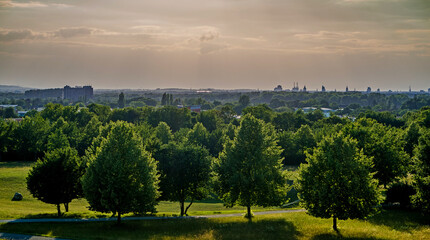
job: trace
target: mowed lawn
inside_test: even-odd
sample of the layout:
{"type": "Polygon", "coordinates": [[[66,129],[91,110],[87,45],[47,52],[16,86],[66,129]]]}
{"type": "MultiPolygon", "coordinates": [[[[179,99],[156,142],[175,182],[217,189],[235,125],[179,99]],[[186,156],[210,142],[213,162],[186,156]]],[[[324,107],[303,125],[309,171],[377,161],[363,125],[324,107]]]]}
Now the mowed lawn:
{"type": "Polygon", "coordinates": [[[332,239],[405,239],[418,240],[430,239],[430,229],[428,219],[417,213],[397,211],[386,211],[365,221],[361,220],[355,220],[339,221],[339,233],[334,232],[331,228],[332,221],[328,219],[321,219],[312,217],[303,212],[264,215],[255,217],[251,223],[242,217],[230,217],[214,219],[180,219],[133,221],[124,221],[120,226],[113,222],[67,223],[44,223],[22,224],[12,223],[0,224],[0,232],[13,232],[73,239],[311,239],[315,240],[332,239]]]}
{"type": "MultiPolygon", "coordinates": [[[[30,162],[0,162],[0,219],[23,218],[56,217],[57,214],[55,205],[44,203],[32,197],[26,187],[26,178],[29,171],[34,163],[30,162]],[[11,201],[16,191],[23,195],[23,201],[11,201]]],[[[188,212],[189,215],[221,214],[226,213],[245,212],[245,208],[240,206],[226,209],[221,201],[213,199],[193,203],[188,212]]],[[[109,217],[111,214],[105,214],[88,210],[88,204],[85,198],[71,201],[69,208],[69,213],[65,213],[63,217],[83,217],[87,218],[94,217],[109,217]]],[[[157,205],[157,215],[165,216],[179,215],[179,203],[163,201],[157,205]]],[[[255,207],[253,211],[274,210],[278,210],[281,208],[265,208],[255,207]]],[[[64,206],[61,210],[64,211],[64,206]]]]}
{"type": "MultiPolygon", "coordinates": [[[[0,232],[5,232],[29,234],[74,239],[311,239],[315,240],[336,239],[430,239],[430,218],[418,212],[411,212],[396,210],[384,211],[379,214],[365,220],[349,220],[337,222],[341,232],[335,233],[332,229],[332,220],[312,217],[303,212],[295,213],[272,214],[255,217],[251,223],[242,217],[230,217],[214,219],[178,219],[135,221],[124,221],[120,226],[113,222],[61,223],[6,223],[0,224],[0,232]]],[[[32,163],[0,163],[0,219],[15,218],[56,217],[56,210],[54,205],[46,204],[31,197],[30,193],[26,189],[25,179],[32,163]],[[11,199],[16,191],[23,194],[24,200],[12,203],[11,199]]],[[[190,210],[190,215],[213,214],[237,212],[244,212],[243,206],[227,210],[220,201],[212,200],[193,204],[190,210]]],[[[70,213],[65,214],[64,217],[105,217],[110,215],[90,211],[87,209],[88,203],[82,199],[73,201],[70,206],[70,213]]],[[[170,216],[178,213],[178,203],[166,202],[159,202],[157,215],[165,215],[170,216]]],[[[267,210],[262,208],[255,208],[254,211],[267,210]]]]}

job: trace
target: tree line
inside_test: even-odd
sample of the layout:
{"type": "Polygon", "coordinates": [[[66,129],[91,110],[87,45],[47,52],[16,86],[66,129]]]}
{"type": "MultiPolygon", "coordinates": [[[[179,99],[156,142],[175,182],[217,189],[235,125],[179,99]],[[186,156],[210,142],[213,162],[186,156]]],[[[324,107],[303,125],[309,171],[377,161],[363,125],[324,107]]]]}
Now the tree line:
{"type": "MultiPolygon", "coordinates": [[[[368,112],[353,120],[335,116],[325,117],[319,109],[308,114],[302,111],[277,113],[266,105],[244,107],[242,118],[238,118],[231,106],[192,114],[188,109],[170,106],[114,109],[101,105],[92,104],[85,108],[55,104],[47,104],[44,110],[26,117],[20,122],[0,120],[0,152],[3,160],[39,160],[27,178],[29,188],[35,197],[45,202],[58,205],[66,204],[74,198],[85,197],[93,210],[116,213],[118,217],[127,212],[153,212],[157,200],[179,201],[181,215],[185,214],[193,202],[204,198],[210,193],[215,193],[228,206],[239,205],[247,207],[247,216],[251,216],[251,206],[281,205],[287,201],[286,194],[289,188],[283,167],[287,165],[301,165],[299,179],[295,185],[304,204],[311,214],[335,219],[360,218],[368,214],[380,200],[379,186],[388,188],[387,195],[396,197],[396,186],[412,188],[408,204],[429,211],[428,197],[430,108],[426,107],[417,112],[409,112],[399,119],[388,113],[368,112]],[[310,210],[323,189],[328,196],[339,196],[326,201],[339,203],[328,210],[310,210]],[[357,185],[362,187],[369,199],[357,199],[354,203],[368,202],[368,205],[344,205],[351,204],[346,196],[340,198],[339,191],[355,197],[357,185]],[[39,186],[48,175],[46,169],[64,177],[64,184],[58,179],[53,180],[57,185],[39,186]],[[331,176],[329,181],[308,182],[319,173],[323,179],[331,176]],[[320,182],[329,182],[329,187],[315,187],[320,182]],[[344,208],[347,213],[335,212],[344,208]],[[343,179],[353,175],[356,179],[343,179]],[[327,171],[323,173],[325,163],[327,171]],[[337,183],[333,179],[345,182],[337,183]]],[[[327,206],[326,202],[317,206],[327,206]]]]}

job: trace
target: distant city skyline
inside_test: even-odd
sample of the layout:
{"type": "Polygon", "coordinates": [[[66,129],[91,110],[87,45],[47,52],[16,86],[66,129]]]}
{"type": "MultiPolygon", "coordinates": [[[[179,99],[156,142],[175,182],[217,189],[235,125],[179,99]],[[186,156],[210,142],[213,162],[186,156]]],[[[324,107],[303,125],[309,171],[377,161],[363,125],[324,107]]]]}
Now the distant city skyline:
{"type": "Polygon", "coordinates": [[[346,86],[351,90],[364,91],[370,86],[373,91],[408,91],[411,85],[412,91],[427,90],[430,86],[430,1],[424,0],[237,0],[200,0],[152,1],[132,0],[121,2],[113,0],[75,1],[53,0],[0,0],[0,84],[40,88],[60,88],[65,85],[76,86],[92,85],[96,89],[214,88],[219,89],[252,89],[271,90],[278,85],[290,90],[295,82],[299,82],[301,89],[305,85],[309,91],[320,90],[323,84],[328,92],[332,90],[344,91],[346,86]]]}

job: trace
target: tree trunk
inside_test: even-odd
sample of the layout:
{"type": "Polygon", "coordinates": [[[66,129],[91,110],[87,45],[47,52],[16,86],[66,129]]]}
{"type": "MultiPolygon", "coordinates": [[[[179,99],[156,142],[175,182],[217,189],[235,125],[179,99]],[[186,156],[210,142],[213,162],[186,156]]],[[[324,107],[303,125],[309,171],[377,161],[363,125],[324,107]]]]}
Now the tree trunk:
{"type": "Polygon", "coordinates": [[[252,218],[251,211],[251,206],[247,206],[247,218],[251,219],[252,218]]]}
{"type": "Polygon", "coordinates": [[[60,204],[57,204],[57,207],[58,217],[62,216],[61,215],[61,213],[60,204]]]}
{"type": "Polygon", "coordinates": [[[193,198],[190,203],[186,208],[184,214],[187,215],[187,212],[188,210],[191,206],[193,202],[193,198]]]}
{"type": "Polygon", "coordinates": [[[337,224],[337,219],[334,215],[333,218],[333,230],[337,232],[338,231],[337,224]]]}
{"type": "Polygon", "coordinates": [[[120,224],[121,222],[121,214],[122,213],[118,212],[117,219],[117,224],[120,224]]]}
{"type": "Polygon", "coordinates": [[[180,211],[180,216],[183,216],[184,214],[184,201],[181,201],[180,203],[180,207],[181,213],[180,211]]]}
{"type": "Polygon", "coordinates": [[[69,205],[68,204],[70,203],[64,203],[65,211],[66,212],[70,211],[69,210],[69,205]]]}

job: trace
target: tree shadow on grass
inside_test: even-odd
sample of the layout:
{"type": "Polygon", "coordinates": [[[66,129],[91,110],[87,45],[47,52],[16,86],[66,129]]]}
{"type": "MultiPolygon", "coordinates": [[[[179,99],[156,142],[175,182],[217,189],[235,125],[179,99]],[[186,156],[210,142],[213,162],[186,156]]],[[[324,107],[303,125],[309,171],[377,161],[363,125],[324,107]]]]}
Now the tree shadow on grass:
{"type": "Polygon", "coordinates": [[[373,224],[386,226],[398,231],[409,232],[424,226],[430,226],[430,215],[423,215],[421,212],[402,210],[382,210],[382,212],[378,214],[367,219],[367,220],[373,224]]]}
{"type": "Polygon", "coordinates": [[[57,213],[44,213],[28,214],[21,218],[19,219],[36,219],[43,218],[56,219],[60,219],[77,218],[75,219],[84,218],[108,218],[112,215],[100,213],[92,213],[84,214],[80,213],[62,212],[62,215],[59,217],[57,213]]]}
{"type": "Polygon", "coordinates": [[[41,223],[23,224],[11,223],[0,225],[0,232],[13,232],[27,234],[47,235],[48,234],[62,238],[81,239],[155,239],[170,238],[193,239],[293,239],[297,239],[300,235],[293,223],[280,218],[276,219],[255,219],[251,222],[241,219],[177,219],[142,221],[125,221],[119,225],[112,222],[70,223],[41,223]]]}
{"type": "Polygon", "coordinates": [[[340,232],[340,235],[334,232],[331,234],[328,233],[324,234],[320,234],[315,236],[310,239],[313,240],[331,240],[335,239],[350,240],[383,240],[383,238],[367,237],[369,236],[359,237],[343,237],[340,232]]]}

